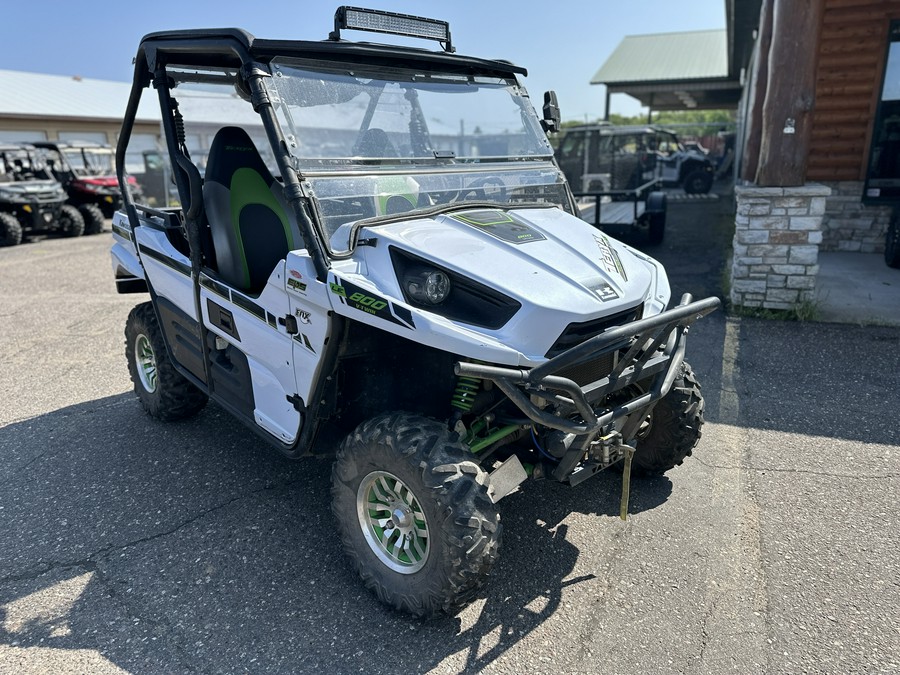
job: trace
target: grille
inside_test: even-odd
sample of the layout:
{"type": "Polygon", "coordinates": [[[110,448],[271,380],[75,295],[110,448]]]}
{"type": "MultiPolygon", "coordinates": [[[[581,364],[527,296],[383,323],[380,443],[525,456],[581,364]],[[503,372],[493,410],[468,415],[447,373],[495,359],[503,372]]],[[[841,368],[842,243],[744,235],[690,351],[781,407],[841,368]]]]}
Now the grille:
{"type": "Polygon", "coordinates": [[[48,191],[39,191],[25,193],[26,198],[33,200],[39,203],[62,201],[60,194],[52,190],[48,191]]]}
{"type": "Polygon", "coordinates": [[[609,328],[642,319],[643,303],[616,314],[581,323],[572,323],[564,331],[546,354],[546,358],[551,358],[601,333],[609,328]]]}
{"type": "Polygon", "coordinates": [[[577,384],[582,387],[596,381],[609,374],[614,369],[616,353],[606,353],[591,361],[557,371],[554,375],[564,377],[572,380],[577,384]]]}

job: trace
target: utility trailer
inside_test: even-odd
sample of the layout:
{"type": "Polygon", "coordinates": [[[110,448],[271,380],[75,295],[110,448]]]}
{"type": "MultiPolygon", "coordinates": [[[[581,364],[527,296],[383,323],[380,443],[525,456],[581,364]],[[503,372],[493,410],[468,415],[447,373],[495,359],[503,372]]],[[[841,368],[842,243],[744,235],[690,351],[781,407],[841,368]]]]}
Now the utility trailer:
{"type": "Polygon", "coordinates": [[[633,189],[623,190],[598,190],[573,192],[580,217],[597,228],[619,230],[623,228],[644,233],[651,244],[658,244],[664,239],[667,208],[667,198],[665,193],[657,189],[659,185],[658,180],[652,180],[633,189]]]}

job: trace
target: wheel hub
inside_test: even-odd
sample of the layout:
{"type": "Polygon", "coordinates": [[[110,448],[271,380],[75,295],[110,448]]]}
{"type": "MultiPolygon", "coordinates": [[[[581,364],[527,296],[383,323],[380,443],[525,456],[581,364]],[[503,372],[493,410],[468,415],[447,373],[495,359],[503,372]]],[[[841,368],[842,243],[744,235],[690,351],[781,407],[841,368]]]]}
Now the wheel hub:
{"type": "Polygon", "coordinates": [[[148,393],[154,393],[158,385],[158,370],[154,352],[151,343],[145,334],[139,334],[135,341],[135,358],[138,375],[142,385],[148,393]]]}
{"type": "Polygon", "coordinates": [[[357,494],[357,513],[362,533],[371,550],[381,562],[391,569],[402,574],[413,574],[425,565],[430,551],[428,523],[423,510],[415,494],[400,478],[388,472],[377,471],[369,474],[361,481],[357,494]]]}
{"type": "Polygon", "coordinates": [[[411,513],[408,508],[401,507],[393,508],[391,521],[394,526],[400,528],[409,528],[412,522],[412,518],[411,513]]]}

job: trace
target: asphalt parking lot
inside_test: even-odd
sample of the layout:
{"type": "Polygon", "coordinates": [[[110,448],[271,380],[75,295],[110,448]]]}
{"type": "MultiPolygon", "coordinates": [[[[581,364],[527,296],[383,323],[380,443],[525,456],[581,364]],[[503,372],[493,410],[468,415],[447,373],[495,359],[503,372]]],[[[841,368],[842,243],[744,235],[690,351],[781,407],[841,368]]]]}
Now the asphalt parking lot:
{"type": "MultiPolygon", "coordinates": [[[[212,404],[191,422],[165,425],[148,419],[133,396],[123,356],[123,328],[128,311],[142,296],[116,296],[107,255],[109,233],[74,240],[52,239],[0,250],[0,654],[0,673],[463,672],[534,673],[867,673],[900,671],[900,531],[896,519],[896,497],[900,492],[900,329],[728,318],[720,311],[694,326],[687,354],[704,386],[707,424],[695,457],[663,478],[634,482],[629,521],[618,520],[619,477],[602,474],[574,489],[538,481],[500,503],[506,531],[500,561],[479,599],[458,615],[424,622],[387,610],[364,590],[343,558],[329,508],[329,464],[322,460],[286,461],[212,404]]],[[[729,233],[724,200],[672,204],[666,241],[647,251],[667,264],[675,295],[719,293],[729,233]]]]}

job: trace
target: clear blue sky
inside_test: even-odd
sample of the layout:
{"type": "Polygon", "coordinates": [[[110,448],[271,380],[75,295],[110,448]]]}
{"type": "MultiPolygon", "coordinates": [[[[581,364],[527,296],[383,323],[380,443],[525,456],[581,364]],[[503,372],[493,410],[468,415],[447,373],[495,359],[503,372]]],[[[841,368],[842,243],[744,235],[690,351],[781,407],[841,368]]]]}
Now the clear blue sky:
{"type": "MultiPolygon", "coordinates": [[[[603,114],[604,87],[588,85],[593,75],[625,35],[725,28],[724,0],[581,0],[456,0],[450,3],[431,0],[352,0],[347,4],[428,16],[449,21],[454,44],[459,53],[489,58],[505,58],[529,70],[525,85],[538,106],[546,89],[556,89],[564,119],[595,119],[603,114]]],[[[265,0],[254,2],[186,0],[111,1],[85,0],[81,2],[47,3],[36,0],[9,0],[3,10],[3,36],[0,42],[0,68],[122,81],[131,81],[131,62],[141,36],[152,31],[180,28],[241,27],[259,37],[315,40],[327,38],[338,2],[265,0]]],[[[640,104],[623,94],[612,97],[612,113],[638,114],[640,104]]],[[[348,39],[390,41],[390,37],[348,31],[348,39]]]]}

